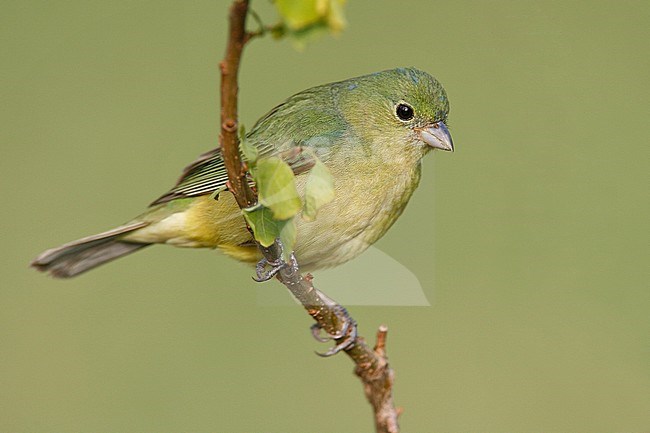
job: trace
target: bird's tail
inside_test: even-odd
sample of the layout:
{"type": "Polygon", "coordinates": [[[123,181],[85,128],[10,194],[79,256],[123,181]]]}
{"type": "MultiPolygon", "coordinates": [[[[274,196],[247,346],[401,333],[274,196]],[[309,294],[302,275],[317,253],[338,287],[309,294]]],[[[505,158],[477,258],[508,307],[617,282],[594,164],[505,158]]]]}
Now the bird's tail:
{"type": "Polygon", "coordinates": [[[133,222],[99,234],[83,238],[43,252],[31,262],[31,266],[42,272],[49,272],[52,276],[60,278],[70,278],[112,260],[131,253],[151,244],[148,243],[136,243],[119,240],[122,236],[148,225],[148,222],[133,222]]]}

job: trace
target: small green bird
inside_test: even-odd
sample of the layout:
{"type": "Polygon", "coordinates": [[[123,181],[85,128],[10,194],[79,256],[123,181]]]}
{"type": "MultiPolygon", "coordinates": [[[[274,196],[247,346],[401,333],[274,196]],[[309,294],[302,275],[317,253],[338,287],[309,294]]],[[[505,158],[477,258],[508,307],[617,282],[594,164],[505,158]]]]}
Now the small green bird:
{"type": "MultiPolygon", "coordinates": [[[[280,156],[290,165],[296,175],[297,189],[304,188],[306,177],[305,160],[296,157],[295,149],[309,148],[325,163],[333,178],[335,198],[321,208],[314,222],[297,218],[296,258],[303,271],[334,266],[356,257],[382,236],[399,217],[419,183],[422,157],[433,148],[453,152],[453,143],[446,125],[449,108],[446,92],[438,81],[428,74],[414,68],[398,68],[311,88],[292,96],[260,119],[246,136],[246,141],[258,148],[260,156],[280,156]]],[[[156,243],[195,248],[217,248],[226,254],[244,262],[257,262],[261,257],[232,194],[225,190],[227,175],[219,148],[204,154],[186,168],[176,186],[151,204],[147,211],[126,224],[103,233],[83,238],[43,252],[30,265],[60,278],[72,277],[104,263],[156,243]]]]}

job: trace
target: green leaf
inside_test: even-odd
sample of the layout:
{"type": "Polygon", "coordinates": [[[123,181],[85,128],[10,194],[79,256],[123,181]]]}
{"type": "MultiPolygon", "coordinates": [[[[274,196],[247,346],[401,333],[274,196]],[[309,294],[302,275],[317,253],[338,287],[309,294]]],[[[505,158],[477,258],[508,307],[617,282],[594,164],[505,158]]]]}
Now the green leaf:
{"type": "Polygon", "coordinates": [[[343,8],[345,4],[346,0],[330,0],[326,1],[322,1],[321,3],[327,3],[327,11],[325,16],[327,24],[330,30],[337,32],[343,30],[346,24],[343,8]]]}
{"type": "Polygon", "coordinates": [[[286,220],[297,214],[302,209],[302,204],[295,185],[295,178],[293,172],[289,166],[279,158],[275,157],[271,157],[257,161],[255,173],[255,180],[258,193],[259,202],[266,207],[271,209],[274,218],[278,220],[286,220]]]}
{"type": "Polygon", "coordinates": [[[293,251],[295,246],[297,235],[297,230],[295,221],[295,217],[285,221],[284,225],[280,231],[279,237],[283,247],[283,260],[289,263],[291,254],[293,251]]]}
{"type": "Polygon", "coordinates": [[[313,38],[325,29],[337,34],[344,28],[346,24],[343,11],[343,6],[347,0],[275,0],[275,4],[282,19],[287,33],[292,37],[299,47],[303,46],[305,42],[313,38]]]}
{"type": "Polygon", "coordinates": [[[276,238],[280,237],[280,233],[282,226],[286,223],[283,221],[278,221],[274,219],[271,210],[262,206],[256,206],[252,208],[243,209],[244,216],[254,233],[255,239],[262,245],[267,247],[273,244],[276,238]]]}
{"type": "Polygon", "coordinates": [[[256,240],[265,247],[271,246],[278,237],[283,244],[283,260],[289,261],[295,245],[297,237],[297,229],[294,217],[287,220],[275,220],[271,210],[258,204],[254,207],[243,209],[244,216],[253,231],[256,240]]]}
{"type": "Polygon", "coordinates": [[[332,201],[335,195],[333,184],[333,180],[331,174],[325,165],[316,157],[315,162],[308,176],[305,187],[305,202],[302,215],[305,220],[310,221],[314,220],[319,209],[324,205],[332,201]]]}
{"type": "Polygon", "coordinates": [[[239,132],[240,148],[244,157],[244,159],[248,162],[249,166],[254,165],[257,160],[258,156],[258,151],[257,147],[251,144],[246,138],[246,132],[243,124],[240,128],[239,132]]]}
{"type": "Polygon", "coordinates": [[[317,9],[318,0],[302,0],[298,1],[294,0],[276,0],[275,4],[281,17],[288,27],[292,30],[298,30],[320,20],[320,15],[317,9]]]}

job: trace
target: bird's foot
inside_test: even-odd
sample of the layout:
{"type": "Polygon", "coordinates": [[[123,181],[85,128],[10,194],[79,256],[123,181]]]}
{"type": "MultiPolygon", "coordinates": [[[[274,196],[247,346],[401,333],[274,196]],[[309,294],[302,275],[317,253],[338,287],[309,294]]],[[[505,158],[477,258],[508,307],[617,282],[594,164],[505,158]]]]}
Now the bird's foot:
{"type": "Polygon", "coordinates": [[[256,265],[256,277],[252,278],[257,282],[264,282],[269,280],[282,270],[282,269],[288,265],[281,259],[270,261],[263,257],[256,265]],[[267,270],[267,266],[271,269],[267,270]]]}
{"type": "MultiPolygon", "coordinates": [[[[296,269],[298,268],[297,261],[293,252],[290,257],[289,264],[282,259],[282,254],[278,259],[270,261],[264,257],[256,264],[256,277],[252,278],[257,282],[264,282],[269,280],[279,273],[282,270],[286,268],[296,269]],[[270,269],[266,270],[268,266],[270,269]]],[[[281,249],[282,247],[278,240],[281,249]]]]}
{"type": "Polygon", "coordinates": [[[357,337],[357,324],[349,315],[345,308],[338,306],[337,305],[335,313],[338,319],[343,325],[340,331],[333,333],[328,333],[325,337],[321,336],[322,325],[318,323],[311,326],[311,331],[314,338],[320,342],[326,342],[330,340],[336,340],[337,344],[324,353],[316,352],[317,355],[324,357],[332,356],[353,346],[357,337]]]}

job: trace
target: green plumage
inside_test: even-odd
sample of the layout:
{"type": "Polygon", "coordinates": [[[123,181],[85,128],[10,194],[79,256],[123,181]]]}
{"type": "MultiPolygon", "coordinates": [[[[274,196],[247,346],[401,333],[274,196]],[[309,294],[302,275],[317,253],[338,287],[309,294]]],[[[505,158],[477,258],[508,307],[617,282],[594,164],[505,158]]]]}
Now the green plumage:
{"type": "MultiPolygon", "coordinates": [[[[296,182],[299,190],[304,187],[305,173],[309,168],[308,159],[297,150],[307,148],[313,150],[329,169],[334,179],[335,199],[321,209],[315,221],[307,222],[298,217],[298,238],[295,252],[301,266],[307,269],[331,266],[350,260],[382,236],[402,212],[420,179],[420,159],[432,148],[454,150],[445,124],[450,105],[440,83],[426,73],[413,68],[399,68],[308,89],[291,97],[260,119],[245,138],[259,149],[260,157],[275,155],[284,158],[296,174],[296,182]]],[[[213,200],[208,195],[225,188],[227,177],[219,149],[209,151],[185,169],[178,183],[167,193],[156,200],[150,209],[130,223],[135,228],[108,232],[104,238],[92,237],[94,243],[84,244],[83,240],[47,251],[35,259],[32,265],[60,277],[69,277],[137,249],[135,247],[125,248],[121,244],[142,246],[150,243],[168,243],[188,247],[216,247],[240,260],[255,261],[258,256],[229,192],[221,193],[219,200],[213,200]],[[101,238],[101,254],[94,256],[94,261],[84,261],[98,246],[96,238],[101,238]]]]}

